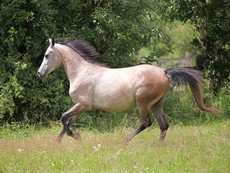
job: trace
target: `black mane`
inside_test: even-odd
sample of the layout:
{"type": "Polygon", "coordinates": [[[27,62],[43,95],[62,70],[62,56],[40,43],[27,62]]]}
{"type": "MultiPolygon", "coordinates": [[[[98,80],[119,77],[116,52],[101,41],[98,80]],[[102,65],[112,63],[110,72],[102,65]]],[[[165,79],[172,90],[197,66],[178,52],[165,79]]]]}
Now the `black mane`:
{"type": "Polygon", "coordinates": [[[104,65],[99,63],[97,60],[97,58],[99,54],[93,46],[92,46],[88,43],[80,40],[60,39],[55,39],[55,43],[56,43],[68,46],[69,47],[75,51],[77,53],[83,58],[87,61],[95,64],[104,65]]]}

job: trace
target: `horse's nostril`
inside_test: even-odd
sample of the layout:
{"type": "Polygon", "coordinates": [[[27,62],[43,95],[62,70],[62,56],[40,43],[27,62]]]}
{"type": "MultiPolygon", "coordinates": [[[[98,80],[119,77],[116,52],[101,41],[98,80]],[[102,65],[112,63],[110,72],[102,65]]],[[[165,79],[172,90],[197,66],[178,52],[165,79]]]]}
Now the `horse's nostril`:
{"type": "Polygon", "coordinates": [[[40,78],[41,74],[38,70],[37,74],[40,78]]]}

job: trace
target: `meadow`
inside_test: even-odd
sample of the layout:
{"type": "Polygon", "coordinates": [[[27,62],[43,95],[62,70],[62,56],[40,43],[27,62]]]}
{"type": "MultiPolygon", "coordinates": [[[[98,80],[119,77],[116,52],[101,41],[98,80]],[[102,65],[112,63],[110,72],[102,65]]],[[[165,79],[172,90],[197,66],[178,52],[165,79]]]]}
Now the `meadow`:
{"type": "Polygon", "coordinates": [[[11,172],[28,172],[34,173],[38,172],[49,173],[55,172],[98,173],[96,172],[105,173],[127,173],[131,172],[142,173],[175,173],[189,172],[194,173],[226,173],[230,172],[230,120],[226,120],[194,125],[171,125],[163,145],[158,142],[159,133],[159,129],[156,124],[138,135],[126,146],[123,145],[123,137],[131,131],[133,127],[119,126],[111,130],[106,130],[102,132],[95,129],[85,129],[81,128],[79,131],[82,137],[82,141],[76,141],[69,137],[65,136],[62,143],[58,144],[55,139],[61,128],[60,124],[53,124],[50,128],[33,126],[23,127],[2,127],[0,130],[0,172],[6,173],[11,172]]]}

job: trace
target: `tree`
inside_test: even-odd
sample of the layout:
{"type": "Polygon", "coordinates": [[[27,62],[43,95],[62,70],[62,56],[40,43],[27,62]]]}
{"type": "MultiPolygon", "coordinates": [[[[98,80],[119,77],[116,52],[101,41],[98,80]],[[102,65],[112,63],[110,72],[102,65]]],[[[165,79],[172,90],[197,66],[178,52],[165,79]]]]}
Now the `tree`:
{"type": "MultiPolygon", "coordinates": [[[[42,112],[49,112],[50,118],[57,117],[64,106],[51,107],[51,103],[62,105],[61,103],[66,100],[64,93],[65,87],[60,83],[64,80],[59,78],[55,75],[49,79],[59,84],[57,86],[46,89],[48,81],[41,82],[36,78],[36,73],[39,63],[47,45],[45,44],[48,37],[51,33],[55,32],[55,26],[51,22],[54,16],[55,11],[49,8],[49,0],[31,1],[22,0],[20,1],[14,1],[6,0],[0,3],[0,20],[1,24],[0,41],[0,71],[0,119],[5,121],[18,120],[28,120],[29,122],[40,121],[40,119],[45,118],[42,112]],[[60,95],[63,97],[56,97],[60,95]]],[[[59,72],[59,76],[64,76],[59,72]]]]}
{"type": "Polygon", "coordinates": [[[25,0],[15,1],[5,0],[0,3],[0,21],[1,25],[0,40],[0,71],[0,119],[4,121],[19,120],[27,120],[30,122],[35,122],[53,118],[57,119],[62,112],[68,109],[72,103],[68,96],[68,83],[62,68],[49,76],[47,80],[41,82],[36,76],[36,72],[44,55],[45,50],[47,47],[46,40],[50,37],[65,37],[76,38],[87,41],[97,48],[100,54],[100,60],[108,64],[112,67],[120,67],[133,65],[139,62],[136,54],[141,47],[150,45],[150,40],[158,39],[159,33],[163,32],[163,24],[158,20],[159,16],[157,13],[158,4],[150,0],[145,1],[133,0],[101,1],[103,0],[81,0],[73,1],[49,0],[29,1],[25,0]]]}
{"type": "Polygon", "coordinates": [[[209,79],[211,79],[213,88],[215,92],[218,92],[218,88],[228,85],[230,87],[230,49],[230,22],[229,24],[230,12],[229,10],[230,6],[230,0],[201,0],[203,1],[189,0],[180,1],[170,0],[172,1],[167,1],[168,5],[165,11],[166,16],[164,17],[171,19],[171,20],[178,19],[185,22],[188,21],[194,25],[199,33],[199,36],[194,40],[194,44],[200,47],[200,54],[197,58],[197,64],[200,69],[205,69],[206,72],[209,79]]]}
{"type": "Polygon", "coordinates": [[[160,8],[158,3],[151,0],[144,1],[134,0],[100,1],[102,0],[90,1],[79,0],[70,2],[64,1],[54,1],[52,7],[58,11],[57,15],[55,17],[55,21],[57,25],[58,32],[60,37],[68,37],[73,38],[77,36],[78,38],[89,42],[96,47],[97,50],[100,54],[100,61],[110,65],[112,67],[122,67],[138,64],[137,53],[139,52],[140,48],[150,46],[150,43],[155,42],[152,40],[158,40],[159,34],[164,35],[164,24],[157,13],[160,8]]]}

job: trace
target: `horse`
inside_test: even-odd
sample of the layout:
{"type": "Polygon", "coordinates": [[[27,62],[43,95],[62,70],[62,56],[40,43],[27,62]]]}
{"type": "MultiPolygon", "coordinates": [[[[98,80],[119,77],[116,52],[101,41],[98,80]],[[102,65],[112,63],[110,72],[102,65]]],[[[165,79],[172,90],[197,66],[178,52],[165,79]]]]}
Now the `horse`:
{"type": "Polygon", "coordinates": [[[136,129],[124,137],[124,143],[126,144],[142,131],[153,124],[149,115],[152,111],[160,127],[160,136],[159,141],[162,142],[165,138],[169,125],[163,110],[164,101],[171,84],[176,86],[185,85],[189,85],[198,107],[202,110],[210,113],[217,114],[219,110],[205,104],[203,100],[202,83],[202,76],[200,72],[196,70],[187,68],[172,68],[166,69],[152,65],[144,64],[130,67],[120,68],[111,68],[97,61],[98,54],[95,48],[88,43],[80,40],[62,39],[49,39],[49,46],[46,51],[44,57],[37,74],[40,78],[44,78],[50,73],[63,64],[70,84],[69,89],[69,94],[75,105],[67,111],[63,113],[60,119],[63,125],[63,127],[56,140],[60,143],[65,133],[75,139],[81,140],[81,135],[77,132],[73,133],[70,129],[71,124],[84,112],[92,110],[100,110],[112,112],[124,111],[136,107],[141,117],[140,124],[136,129]]]}

